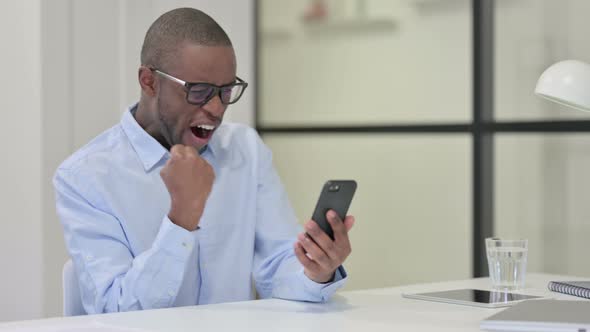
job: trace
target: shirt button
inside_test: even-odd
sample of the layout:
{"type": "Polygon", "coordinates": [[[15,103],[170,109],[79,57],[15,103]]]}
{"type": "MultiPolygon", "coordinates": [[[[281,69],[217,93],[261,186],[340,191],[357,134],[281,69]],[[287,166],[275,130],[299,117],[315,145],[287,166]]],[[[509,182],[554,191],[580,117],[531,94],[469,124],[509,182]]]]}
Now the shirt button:
{"type": "Polygon", "coordinates": [[[175,296],[175,292],[173,290],[169,290],[168,293],[169,296],[171,297],[175,296]]]}
{"type": "Polygon", "coordinates": [[[91,261],[93,258],[93,256],[91,255],[87,255],[86,258],[87,261],[91,261]]]}
{"type": "Polygon", "coordinates": [[[191,248],[191,245],[185,242],[182,242],[182,246],[186,248],[188,250],[192,249],[191,248]]]}

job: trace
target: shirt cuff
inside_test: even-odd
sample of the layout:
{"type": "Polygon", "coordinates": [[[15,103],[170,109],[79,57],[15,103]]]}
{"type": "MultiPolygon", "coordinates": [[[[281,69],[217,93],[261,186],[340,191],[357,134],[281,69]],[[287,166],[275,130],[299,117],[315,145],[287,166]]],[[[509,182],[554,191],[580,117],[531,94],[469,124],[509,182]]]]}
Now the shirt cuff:
{"type": "Polygon", "coordinates": [[[338,289],[342,287],[347,279],[347,274],[343,266],[341,266],[335,271],[335,275],[333,281],[326,283],[318,283],[312,280],[306,276],[302,268],[301,273],[300,271],[306,290],[312,294],[319,297],[321,302],[327,301],[338,289]]]}
{"type": "Polygon", "coordinates": [[[175,224],[166,216],[165,216],[153,244],[153,248],[162,250],[170,254],[175,257],[186,258],[190,255],[195,244],[195,231],[191,232],[175,224]]]}

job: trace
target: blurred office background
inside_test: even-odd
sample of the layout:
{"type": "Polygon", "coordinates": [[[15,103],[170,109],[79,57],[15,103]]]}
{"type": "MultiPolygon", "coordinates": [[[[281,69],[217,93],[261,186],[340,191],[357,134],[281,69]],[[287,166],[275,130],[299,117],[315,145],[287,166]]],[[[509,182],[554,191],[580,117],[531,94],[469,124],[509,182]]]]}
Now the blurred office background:
{"type": "Polygon", "coordinates": [[[346,290],[468,278],[481,275],[481,246],[473,242],[488,229],[495,236],[528,238],[530,243],[528,271],[590,276],[590,265],[584,262],[590,247],[590,209],[585,201],[590,195],[590,115],[556,106],[533,95],[534,84],[542,71],[555,61],[572,58],[590,62],[590,24],[584,16],[590,9],[588,0],[103,0],[9,0],[0,2],[0,30],[2,74],[0,79],[3,153],[0,200],[4,218],[0,235],[0,261],[3,273],[0,279],[0,321],[61,315],[61,268],[67,259],[61,228],[55,213],[51,176],[60,162],[99,133],[117,123],[124,109],[138,99],[137,71],[140,46],[149,24],[164,11],[181,6],[199,7],[217,20],[228,31],[238,54],[238,74],[251,84],[243,100],[229,108],[227,118],[256,127],[275,154],[275,163],[301,222],[309,218],[324,180],[335,178],[355,178],[360,185],[350,211],[358,220],[351,234],[354,250],[346,265],[351,277],[346,290]],[[480,105],[492,117],[481,127],[480,105]],[[479,28],[491,17],[491,31],[482,34],[479,28]],[[487,58],[477,53],[490,47],[487,58]],[[485,9],[474,15],[474,4],[485,9]]]}

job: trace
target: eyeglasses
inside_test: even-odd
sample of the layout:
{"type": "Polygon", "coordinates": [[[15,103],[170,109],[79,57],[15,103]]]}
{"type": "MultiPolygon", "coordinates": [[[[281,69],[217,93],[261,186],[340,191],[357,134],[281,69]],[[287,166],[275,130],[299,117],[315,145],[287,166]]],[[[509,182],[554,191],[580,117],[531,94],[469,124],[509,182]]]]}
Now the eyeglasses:
{"type": "Polygon", "coordinates": [[[235,103],[239,100],[248,85],[249,84],[238,77],[236,77],[237,82],[225,85],[219,86],[213,84],[201,82],[187,82],[154,68],[148,68],[152,71],[170,80],[178,83],[184,86],[187,92],[186,97],[186,101],[190,104],[202,106],[208,103],[214,96],[218,95],[223,105],[227,105],[235,103]]]}

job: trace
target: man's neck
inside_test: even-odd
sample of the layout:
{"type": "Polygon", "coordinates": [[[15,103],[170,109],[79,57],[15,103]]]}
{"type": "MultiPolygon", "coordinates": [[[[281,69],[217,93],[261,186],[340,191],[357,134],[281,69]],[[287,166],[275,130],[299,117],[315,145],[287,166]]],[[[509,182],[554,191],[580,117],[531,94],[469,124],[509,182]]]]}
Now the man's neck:
{"type": "Polygon", "coordinates": [[[131,110],[132,114],[141,128],[145,130],[148,134],[158,141],[162,146],[168,150],[170,150],[170,147],[167,142],[161,134],[159,129],[155,121],[153,121],[153,117],[149,111],[146,105],[140,100],[136,107],[131,110]]]}

